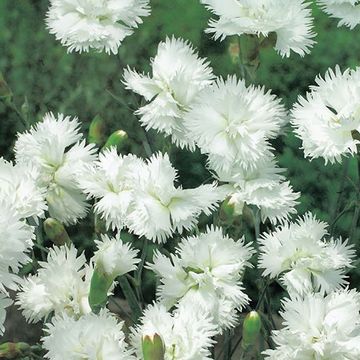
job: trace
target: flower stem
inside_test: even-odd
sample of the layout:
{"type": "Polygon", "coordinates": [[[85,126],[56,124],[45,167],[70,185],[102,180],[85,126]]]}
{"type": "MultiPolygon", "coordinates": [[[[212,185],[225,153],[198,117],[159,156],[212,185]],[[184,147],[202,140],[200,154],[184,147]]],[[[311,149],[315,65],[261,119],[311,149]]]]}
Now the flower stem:
{"type": "Polygon", "coordinates": [[[130,308],[132,312],[132,317],[135,322],[141,317],[142,312],[138,302],[135,294],[126,276],[121,276],[119,279],[119,283],[125,297],[128,302],[130,308]]]}

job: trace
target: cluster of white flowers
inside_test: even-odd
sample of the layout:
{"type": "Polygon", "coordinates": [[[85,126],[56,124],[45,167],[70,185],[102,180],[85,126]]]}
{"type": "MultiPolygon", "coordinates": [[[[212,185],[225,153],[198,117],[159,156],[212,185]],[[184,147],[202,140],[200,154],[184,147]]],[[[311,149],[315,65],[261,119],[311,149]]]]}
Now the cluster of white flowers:
{"type": "Polygon", "coordinates": [[[215,39],[223,39],[228,36],[235,35],[250,34],[267,37],[272,33],[276,33],[277,38],[275,48],[282,56],[290,57],[291,50],[303,56],[309,52],[314,43],[313,20],[309,6],[309,2],[302,0],[200,0],[218,19],[210,19],[209,27],[206,31],[214,34],[215,39]]]}
{"type": "Polygon", "coordinates": [[[347,26],[351,29],[354,29],[360,22],[360,4],[358,0],[317,0],[322,7],[326,13],[335,18],[340,18],[339,25],[340,26],[344,25],[347,26]]]}
{"type": "Polygon", "coordinates": [[[29,164],[35,168],[38,173],[38,178],[39,186],[46,189],[46,198],[49,214],[53,217],[66,224],[73,224],[79,219],[85,217],[87,210],[86,197],[81,191],[77,183],[78,174],[80,170],[85,164],[90,163],[95,160],[95,150],[93,145],[86,145],[79,130],[80,125],[77,118],[72,119],[61,114],[57,118],[51,113],[47,113],[43,120],[34,126],[27,132],[19,134],[15,145],[16,161],[20,164],[29,164]]]}
{"type": "Polygon", "coordinates": [[[333,292],[325,297],[319,294],[309,294],[302,299],[285,300],[283,303],[284,310],[281,314],[284,320],[284,329],[273,331],[273,338],[276,345],[276,350],[266,350],[266,359],[273,360],[298,360],[302,359],[306,360],[315,359],[323,360],[356,359],[360,359],[360,294],[353,290],[344,290],[333,292]]]}
{"type": "Polygon", "coordinates": [[[280,281],[292,296],[302,295],[314,291],[319,291],[322,293],[328,293],[341,287],[347,284],[346,277],[346,270],[352,265],[352,259],[355,255],[354,247],[338,239],[333,239],[325,240],[324,237],[327,233],[327,224],[318,220],[310,212],[294,223],[286,223],[271,233],[263,234],[259,240],[260,244],[260,248],[259,267],[264,269],[263,276],[269,275],[272,278],[280,277],[280,281]]]}
{"type": "Polygon", "coordinates": [[[118,49],[125,37],[130,36],[133,32],[133,28],[138,26],[142,21],[141,17],[150,15],[149,0],[129,0],[125,1],[109,0],[51,0],[46,21],[51,34],[55,34],[57,40],[61,41],[62,45],[68,47],[68,51],[87,52],[91,49],[116,54],[118,53],[118,49]]]}
{"type": "Polygon", "coordinates": [[[101,215],[112,228],[120,229],[125,226],[132,232],[139,236],[143,236],[154,241],[164,242],[176,231],[180,232],[184,229],[190,230],[197,222],[198,216],[203,212],[208,215],[215,209],[217,203],[223,200],[226,194],[222,188],[218,188],[215,183],[202,185],[194,189],[183,189],[174,185],[178,174],[171,164],[167,154],[155,154],[146,162],[133,155],[122,156],[118,155],[114,147],[100,154],[99,159],[94,165],[88,168],[88,175],[80,179],[80,186],[89,196],[99,200],[95,206],[95,212],[101,215]]]}
{"type": "Polygon", "coordinates": [[[195,304],[209,312],[220,329],[236,326],[237,318],[236,309],[241,310],[249,301],[248,296],[244,293],[241,281],[245,268],[250,265],[249,261],[254,251],[249,244],[245,245],[244,238],[236,241],[223,234],[222,228],[209,227],[205,233],[184,239],[179,243],[176,254],[172,254],[170,258],[158,252],[155,253],[153,263],[147,266],[160,277],[161,284],[158,288],[158,295],[159,301],[169,308],[175,305],[186,307],[191,307],[195,304]]]}
{"type": "MultiPolygon", "coordinates": [[[[272,141],[278,137],[288,122],[288,114],[280,99],[262,87],[251,86],[233,76],[224,79],[215,77],[208,61],[200,57],[189,42],[172,37],[159,44],[157,54],[151,61],[152,74],[143,74],[129,68],[123,73],[126,88],[144,97],[148,103],[135,111],[146,130],[154,129],[170,137],[175,145],[193,151],[197,148],[207,156],[207,167],[216,181],[189,189],[183,189],[168,154],[156,153],[146,160],[132,154],[119,154],[114,146],[96,153],[95,145],[86,145],[77,119],[50,113],[16,139],[14,164],[0,157],[0,335],[4,333],[5,309],[11,305],[9,290],[17,291],[16,303],[29,323],[43,321],[45,325],[42,343],[48,359],[55,360],[126,360],[145,359],[145,340],[160,339],[162,358],[166,360],[211,360],[215,336],[238,325],[239,313],[251,302],[243,286],[244,273],[256,251],[244,237],[234,240],[213,223],[203,233],[196,229],[201,213],[209,216],[225,198],[234,208],[236,216],[242,214],[244,206],[252,207],[258,246],[258,267],[269,280],[277,279],[288,292],[289,299],[283,301],[283,328],[272,332],[275,348],[263,352],[267,359],[288,360],[355,360],[360,358],[360,293],[348,289],[347,271],[353,266],[354,247],[341,239],[328,238],[327,225],[309,212],[294,222],[290,221],[300,196],[285,178],[273,152],[272,141]],[[137,286],[148,254],[145,246],[140,260],[137,250],[119,237],[124,228],[137,237],[144,237],[156,243],[153,259],[144,266],[158,277],[157,302],[146,307],[138,322],[130,327],[128,345],[122,323],[105,307],[116,284],[116,278],[140,268],[134,277],[128,275],[119,279],[125,296],[132,295],[142,301],[141,290],[131,295],[132,286],[137,286]],[[60,231],[65,231],[62,224],[71,225],[85,217],[92,200],[93,211],[106,222],[106,229],[95,242],[96,250],[89,260],[71,243],[46,249],[39,243],[42,253],[48,252],[46,261],[33,262],[36,273],[20,278],[20,268],[31,260],[29,254],[34,244],[35,234],[42,231],[41,219],[50,216],[60,231]],[[169,256],[164,245],[175,233],[181,234],[190,230],[192,235],[181,239],[169,256]],[[278,227],[268,233],[258,234],[258,220],[278,227]]],[[[360,135],[360,69],[342,71],[337,67],[318,79],[305,98],[300,97],[292,112],[292,123],[298,136],[302,139],[305,155],[312,158],[323,157],[326,162],[341,161],[342,156],[356,153],[360,135]]],[[[283,56],[289,56],[292,51],[304,56],[314,44],[311,12],[307,0],[200,0],[218,18],[210,20],[208,32],[221,39],[233,35],[255,35],[261,40],[276,35],[275,49],[283,56]]],[[[46,25],[69,51],[86,52],[91,49],[116,54],[121,43],[150,11],[149,0],[51,0],[46,25]]],[[[341,18],[341,23],[353,28],[359,23],[360,6],[357,0],[318,0],[327,13],[341,18]]],[[[261,295],[257,308],[264,299],[261,295]]]]}
{"type": "Polygon", "coordinates": [[[213,323],[212,319],[206,313],[196,309],[195,306],[181,307],[171,315],[163,305],[154,304],[145,309],[140,325],[133,328],[132,333],[131,342],[135,349],[136,353],[138,359],[144,359],[141,345],[141,341],[144,336],[156,334],[160,335],[164,346],[164,359],[189,360],[211,360],[211,354],[209,349],[213,346],[214,342],[213,338],[217,333],[216,327],[213,323]]]}
{"type": "Polygon", "coordinates": [[[347,69],[342,73],[339,66],[336,66],[335,71],[329,68],[324,78],[316,77],[316,86],[311,87],[305,98],[300,96],[298,102],[294,107],[292,111],[292,123],[295,128],[295,132],[302,141],[304,152],[306,157],[315,158],[322,157],[327,162],[333,163],[336,161],[341,162],[341,156],[357,154],[357,146],[360,142],[353,135],[353,131],[360,132],[360,69],[353,70],[347,69]]]}
{"type": "Polygon", "coordinates": [[[137,111],[141,116],[141,122],[148,128],[154,128],[172,136],[173,142],[181,147],[187,146],[191,151],[197,146],[201,152],[208,155],[208,168],[217,173],[216,177],[221,181],[230,182],[231,186],[227,187],[228,193],[239,210],[245,203],[260,208],[263,220],[268,218],[273,222],[283,219],[296,212],[295,208],[299,194],[295,192],[283,176],[278,176],[275,162],[270,141],[278,136],[287,122],[287,112],[279,99],[262,87],[246,86],[244,80],[237,80],[236,76],[214,80],[207,62],[197,56],[191,46],[183,41],[172,38],[160,43],[158,53],[152,62],[153,78],[130,70],[125,71],[125,83],[128,88],[145,97],[150,103],[137,111]],[[265,176],[268,181],[263,181],[265,176]]]}

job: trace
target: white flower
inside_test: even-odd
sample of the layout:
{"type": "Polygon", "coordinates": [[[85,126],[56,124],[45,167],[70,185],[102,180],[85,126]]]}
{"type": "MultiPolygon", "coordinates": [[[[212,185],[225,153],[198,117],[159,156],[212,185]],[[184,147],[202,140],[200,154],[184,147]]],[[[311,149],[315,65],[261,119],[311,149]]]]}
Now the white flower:
{"type": "Polygon", "coordinates": [[[191,45],[187,42],[181,39],[167,38],[165,42],[160,42],[157,54],[152,61],[152,76],[138,73],[132,69],[125,70],[124,77],[125,83],[127,88],[143,96],[149,103],[139,109],[136,113],[141,116],[140,120],[143,126],[148,130],[152,128],[171,136],[173,142],[182,148],[187,147],[194,151],[195,146],[193,142],[188,136],[188,132],[184,126],[183,119],[184,115],[192,104],[200,91],[211,84],[213,80],[213,74],[208,62],[204,59],[200,58],[191,45]]]}
{"type": "Polygon", "coordinates": [[[12,301],[3,294],[0,291],[0,335],[3,335],[5,330],[4,324],[6,317],[6,310],[4,310],[12,304],[12,301]]]}
{"type": "Polygon", "coordinates": [[[335,18],[339,18],[340,20],[338,26],[344,25],[349,27],[350,29],[354,29],[360,22],[360,3],[356,0],[318,0],[318,2],[326,13],[335,18]]]}
{"type": "Polygon", "coordinates": [[[130,205],[133,200],[134,189],[139,181],[139,177],[144,173],[145,162],[134,155],[121,156],[117,154],[116,148],[111,148],[99,154],[99,160],[90,166],[87,166],[83,176],[79,180],[80,186],[87,195],[98,200],[95,205],[95,212],[100,215],[105,219],[108,227],[120,229],[125,225],[130,205]]]}
{"type": "Polygon", "coordinates": [[[47,113],[41,122],[32,127],[29,131],[19,135],[15,145],[16,161],[22,164],[30,164],[37,168],[40,178],[40,185],[47,188],[46,198],[50,215],[51,216],[66,224],[71,224],[76,222],[80,218],[85,217],[87,208],[85,196],[81,191],[77,183],[80,169],[86,164],[90,163],[95,159],[93,145],[86,145],[79,130],[79,123],[77,118],[72,119],[59,114],[57,119],[52,113],[47,113]]]}
{"type": "Polygon", "coordinates": [[[209,227],[206,232],[199,235],[183,239],[176,250],[176,254],[169,258],[158,252],[155,253],[153,263],[147,266],[160,277],[161,284],[158,289],[158,297],[169,309],[179,301],[185,307],[195,303],[210,313],[217,325],[221,328],[234,327],[237,318],[235,309],[240,309],[247,304],[249,300],[248,296],[244,293],[241,280],[246,267],[250,265],[248,261],[253,253],[253,249],[244,243],[244,239],[236,241],[223,234],[221,228],[209,227]]]}
{"type": "Polygon", "coordinates": [[[202,152],[208,154],[209,158],[215,169],[229,169],[238,163],[245,167],[250,167],[269,152],[270,147],[269,140],[275,138],[278,134],[282,125],[286,122],[286,112],[284,107],[276,97],[269,92],[266,92],[264,88],[251,86],[246,87],[244,80],[237,80],[234,75],[225,81],[221,79],[201,93],[196,103],[186,115],[184,121],[190,135],[202,152]]]}
{"type": "Polygon", "coordinates": [[[98,360],[135,360],[132,351],[128,350],[125,340],[125,336],[122,329],[123,323],[119,323],[107,310],[103,309],[98,315],[92,313],[85,315],[78,320],[76,320],[65,315],[54,317],[51,323],[47,324],[45,330],[46,336],[42,338],[43,346],[46,351],[46,358],[53,360],[81,360],[85,359],[98,360]]]}
{"type": "MultiPolygon", "coordinates": [[[[296,213],[295,207],[298,203],[298,199],[300,194],[293,191],[292,187],[282,174],[286,170],[278,167],[272,154],[264,157],[252,167],[245,169],[239,164],[235,165],[227,171],[217,169],[216,176],[219,181],[230,183],[224,187],[229,189],[229,204],[232,204],[238,214],[242,214],[244,204],[256,206],[260,211],[262,221],[265,222],[267,218],[273,223],[286,219],[292,214],[296,213]]],[[[209,167],[214,166],[210,160],[209,167]]]]}
{"type": "Polygon", "coordinates": [[[214,34],[214,38],[223,40],[225,37],[233,35],[252,34],[267,37],[271,33],[275,32],[277,36],[275,48],[282,56],[290,56],[291,50],[303,56],[309,52],[314,43],[312,39],[315,35],[313,31],[313,20],[308,2],[304,0],[200,0],[218,19],[210,19],[209,27],[206,31],[214,34]]]}
{"type": "Polygon", "coordinates": [[[311,87],[305,98],[300,96],[292,111],[292,123],[295,128],[295,132],[302,141],[304,152],[306,157],[315,158],[322,157],[325,159],[325,163],[329,162],[341,161],[341,157],[349,154],[354,155],[357,151],[356,145],[360,143],[358,140],[354,140],[352,136],[352,131],[360,131],[360,68],[353,70],[347,69],[342,73],[337,65],[334,72],[331,68],[326,73],[324,79],[319,76],[316,79],[316,86],[311,87]]]}
{"type": "Polygon", "coordinates": [[[20,280],[16,274],[23,265],[30,261],[28,253],[32,247],[34,238],[34,228],[28,225],[23,221],[14,208],[1,199],[0,204],[0,292],[4,292],[7,293],[5,287],[13,290],[17,290],[17,284],[20,280]]]}
{"type": "Polygon", "coordinates": [[[97,267],[100,267],[104,272],[104,273],[113,278],[120,276],[136,269],[136,265],[140,260],[136,257],[138,253],[138,250],[134,250],[129,244],[124,244],[120,238],[120,234],[114,238],[110,238],[106,235],[101,236],[102,241],[95,241],[97,245],[97,250],[94,255],[93,260],[97,267]]]}
{"type": "Polygon", "coordinates": [[[136,351],[137,359],[144,359],[141,347],[142,336],[158,334],[161,338],[165,348],[164,360],[211,360],[211,355],[209,349],[214,343],[212,337],[216,335],[216,329],[211,319],[199,309],[194,306],[180,309],[176,311],[173,315],[167,312],[165,307],[159,304],[155,304],[147,307],[139,325],[132,329],[132,333],[131,342],[136,351]]]}
{"type": "Polygon", "coordinates": [[[87,300],[89,292],[92,273],[92,268],[85,266],[86,260],[84,254],[77,256],[77,250],[72,244],[70,247],[64,246],[50,249],[46,262],[39,262],[40,268],[37,274],[24,279],[17,297],[17,303],[21,308],[26,319],[31,322],[37,322],[51,313],[55,311],[55,314],[62,313],[77,317],[91,311],[87,300]]]}
{"type": "Polygon", "coordinates": [[[152,156],[148,161],[135,192],[134,202],[131,207],[131,211],[127,219],[127,223],[130,230],[139,236],[144,236],[152,241],[165,242],[167,238],[177,231],[181,233],[184,229],[189,230],[198,222],[198,217],[202,212],[209,216],[216,207],[218,202],[224,200],[226,194],[222,188],[218,188],[215,183],[203,185],[193,189],[183,189],[174,185],[177,178],[177,173],[171,164],[167,154],[163,155],[159,153],[152,156]]]}
{"type": "Polygon", "coordinates": [[[60,40],[62,45],[68,47],[68,52],[87,52],[91,49],[95,49],[96,51],[117,54],[123,39],[133,33],[133,29],[143,22],[141,18],[150,15],[149,0],[128,0],[124,1],[110,0],[51,0],[46,20],[47,26],[51,34],[55,34],[57,40],[60,40]]]}
{"type": "Polygon", "coordinates": [[[5,161],[3,158],[0,158],[0,199],[3,199],[10,203],[16,210],[20,217],[25,218],[33,217],[35,219],[40,218],[44,216],[44,212],[47,208],[45,201],[45,189],[39,186],[38,173],[36,169],[30,164],[20,164],[14,165],[10,162],[5,161]]]}
{"type": "Polygon", "coordinates": [[[281,314],[284,320],[284,328],[273,331],[273,339],[276,345],[275,349],[266,351],[266,359],[273,360],[337,360],[342,359],[355,360],[360,358],[360,295],[354,290],[344,290],[346,291],[333,292],[324,298],[319,294],[309,294],[303,299],[284,300],[283,305],[283,310],[281,314]]]}
{"type": "Polygon", "coordinates": [[[279,277],[282,284],[284,285],[291,295],[302,295],[309,292],[318,291],[328,293],[347,284],[346,277],[346,271],[351,265],[355,252],[352,246],[347,244],[347,241],[342,242],[341,238],[336,240],[332,238],[327,241],[323,238],[327,233],[327,224],[316,219],[311,213],[307,213],[303,218],[299,218],[296,223],[286,223],[271,233],[267,234],[263,234],[259,240],[260,244],[260,248],[259,267],[264,269],[263,275],[273,278],[279,277]]]}

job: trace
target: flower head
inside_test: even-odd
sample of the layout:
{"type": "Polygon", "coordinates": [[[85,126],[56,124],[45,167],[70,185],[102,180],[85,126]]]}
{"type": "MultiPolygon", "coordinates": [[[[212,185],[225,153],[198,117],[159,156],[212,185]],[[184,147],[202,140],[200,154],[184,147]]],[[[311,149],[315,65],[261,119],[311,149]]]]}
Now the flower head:
{"type": "Polygon", "coordinates": [[[84,165],[92,162],[95,158],[95,151],[92,145],[86,145],[79,130],[79,123],[77,119],[72,119],[59,114],[57,119],[52,113],[47,113],[41,122],[32,127],[29,131],[18,135],[18,138],[15,145],[16,161],[21,164],[30,164],[36,168],[39,174],[39,186],[46,188],[46,198],[49,212],[51,216],[66,224],[71,224],[76,222],[80,218],[85,217],[87,208],[86,200],[79,187],[77,181],[79,172],[84,165]]]}
{"type": "Polygon", "coordinates": [[[120,238],[120,234],[115,238],[109,238],[106,234],[101,236],[102,241],[95,241],[97,245],[97,250],[94,255],[93,260],[97,267],[100,267],[104,272],[104,273],[113,278],[120,276],[136,269],[136,265],[140,260],[136,258],[137,253],[138,255],[138,250],[134,250],[129,244],[124,244],[120,238]]]}
{"type": "Polygon", "coordinates": [[[135,192],[134,202],[131,207],[131,211],[127,219],[129,229],[137,235],[142,236],[155,241],[163,242],[177,230],[180,234],[184,229],[189,230],[198,222],[198,217],[202,212],[209,216],[216,207],[218,202],[225,198],[225,192],[214,183],[203,185],[193,189],[183,189],[180,187],[175,187],[174,183],[177,178],[177,172],[171,163],[167,154],[163,155],[159,153],[152,156],[148,161],[135,192]]]}
{"type": "Polygon", "coordinates": [[[6,310],[4,310],[12,304],[12,300],[11,300],[4,295],[5,294],[0,293],[0,335],[3,335],[5,330],[4,324],[6,317],[6,310]]]}
{"type": "Polygon", "coordinates": [[[142,22],[141,17],[150,15],[149,0],[129,0],[125,1],[109,0],[51,0],[46,21],[51,34],[55,34],[57,40],[61,41],[62,45],[68,47],[68,51],[87,52],[91,49],[116,54],[124,38],[132,34],[134,29],[142,22]]]}
{"type": "Polygon", "coordinates": [[[315,35],[313,32],[313,19],[309,7],[309,3],[304,0],[200,0],[217,18],[210,20],[209,27],[206,31],[214,34],[215,39],[223,39],[228,36],[234,35],[251,34],[268,37],[270,33],[276,32],[277,38],[275,49],[283,56],[290,56],[290,52],[293,51],[303,56],[311,51],[310,49],[314,43],[312,39],[315,35]]]}
{"type": "Polygon", "coordinates": [[[213,323],[211,318],[194,306],[187,307],[183,307],[172,314],[168,313],[163,305],[155,304],[147,307],[144,313],[140,324],[132,329],[132,333],[131,342],[136,351],[136,354],[139,359],[144,359],[141,348],[141,344],[143,336],[157,334],[161,337],[165,350],[164,360],[211,360],[209,348],[213,345],[213,341],[212,337],[216,335],[216,328],[213,323]]]}
{"type": "Polygon", "coordinates": [[[312,214],[309,213],[294,223],[285,223],[281,226],[271,233],[262,235],[260,239],[260,251],[259,266],[264,270],[263,275],[268,275],[272,278],[279,277],[282,284],[284,284],[290,295],[303,295],[310,292],[317,291],[328,293],[347,284],[345,273],[351,265],[355,252],[351,245],[347,245],[347,241],[343,242],[339,239],[331,239],[327,241],[323,238],[327,233],[327,224],[316,219],[312,214]]]}
{"type": "Polygon", "coordinates": [[[16,275],[21,267],[23,265],[30,261],[28,253],[32,247],[34,238],[34,228],[26,224],[19,215],[14,208],[4,201],[0,199],[0,292],[7,292],[5,287],[16,291],[20,278],[16,275]]]}
{"type": "Polygon", "coordinates": [[[286,121],[286,112],[284,107],[276,97],[262,88],[251,86],[247,88],[243,80],[238,81],[234,75],[225,81],[221,79],[201,93],[196,103],[187,114],[184,121],[190,135],[202,152],[208,154],[210,161],[215,169],[229,169],[239,162],[245,168],[250,167],[260,159],[268,154],[270,147],[269,140],[277,136],[281,127],[286,121]]]}
{"type": "Polygon", "coordinates": [[[35,219],[40,218],[44,216],[44,212],[47,208],[45,198],[46,189],[39,186],[39,174],[36,168],[30,164],[26,164],[24,163],[15,165],[0,158],[0,199],[3,199],[10,203],[16,210],[20,217],[25,218],[33,217],[35,219]]]}
{"type": "Polygon", "coordinates": [[[98,315],[91,313],[83,316],[77,320],[65,315],[55,316],[50,323],[47,324],[45,330],[46,336],[42,337],[43,347],[47,352],[45,357],[51,360],[61,360],[65,359],[72,360],[92,359],[93,360],[135,360],[131,350],[129,350],[125,341],[125,336],[122,329],[123,324],[118,322],[107,310],[103,309],[98,315]]]}
{"type": "MultiPolygon", "coordinates": [[[[229,203],[233,205],[237,213],[241,214],[245,204],[249,206],[254,206],[260,210],[261,218],[264,223],[268,218],[273,224],[288,218],[292,214],[296,213],[295,207],[298,203],[299,193],[294,192],[292,187],[282,174],[285,170],[277,166],[275,159],[271,154],[260,159],[253,167],[244,169],[239,163],[228,170],[224,170],[218,169],[215,174],[219,181],[229,183],[223,187],[228,189],[229,203]]],[[[211,169],[213,165],[210,160],[209,165],[211,169]]]]}
{"type": "Polygon", "coordinates": [[[84,254],[77,256],[77,250],[72,244],[70,247],[64,246],[50,249],[46,262],[39,262],[40,268],[37,274],[24,279],[21,285],[21,290],[18,294],[17,303],[21,308],[26,319],[31,322],[36,322],[53,312],[56,314],[66,313],[70,316],[78,317],[91,311],[88,302],[88,296],[91,278],[92,268],[85,266],[86,260],[84,254]]]}
{"type": "Polygon", "coordinates": [[[157,54],[152,61],[152,76],[138,73],[129,69],[125,71],[124,77],[125,83],[127,88],[143,96],[149,103],[139,109],[136,113],[141,116],[140,122],[148,129],[152,128],[165,134],[171,136],[173,143],[181,147],[187,147],[194,150],[194,142],[188,137],[188,131],[184,126],[183,119],[184,115],[189,109],[194,102],[199,92],[212,83],[213,79],[212,71],[205,59],[200,58],[191,45],[187,42],[181,39],[167,38],[165,42],[160,42],[157,54]]]}
{"type": "Polygon", "coordinates": [[[357,152],[357,146],[360,142],[352,137],[352,131],[360,132],[360,69],[353,70],[347,69],[342,73],[337,65],[334,72],[331,68],[326,73],[324,78],[316,77],[316,86],[312,86],[306,96],[306,98],[300,96],[292,111],[292,123],[295,128],[295,132],[302,141],[302,145],[306,157],[315,158],[323,157],[326,163],[329,162],[341,161],[341,156],[352,155],[357,152]]]}
{"type": "Polygon", "coordinates": [[[284,328],[273,331],[273,339],[276,345],[275,349],[265,351],[266,359],[273,360],[303,360],[317,359],[321,360],[356,359],[360,358],[360,295],[354,290],[344,290],[331,293],[324,298],[321,294],[309,294],[303,299],[291,299],[283,301],[283,310],[281,314],[284,320],[284,328]]]}
{"type": "Polygon", "coordinates": [[[154,257],[153,264],[148,265],[160,278],[161,284],[158,290],[158,299],[169,308],[179,302],[185,307],[196,303],[201,305],[200,307],[208,310],[219,328],[232,327],[236,322],[236,309],[240,309],[249,302],[248,296],[244,293],[241,281],[245,268],[250,265],[248,261],[253,254],[253,250],[249,245],[245,245],[244,240],[236,241],[224,235],[221,229],[210,227],[206,232],[196,236],[183,239],[177,249],[176,254],[169,258],[157,252],[154,257]]]}
{"type": "Polygon", "coordinates": [[[116,148],[113,147],[100,153],[98,161],[86,167],[86,173],[79,181],[80,187],[88,196],[97,200],[95,207],[95,212],[104,218],[108,227],[120,229],[126,225],[126,218],[129,212],[129,208],[134,198],[134,191],[137,187],[137,184],[145,166],[145,162],[134,155],[121,156],[117,154],[116,148]]]}
{"type": "Polygon", "coordinates": [[[322,7],[324,11],[332,17],[340,19],[338,26],[344,25],[350,28],[350,29],[354,29],[360,22],[360,3],[356,0],[318,0],[319,5],[322,7]]]}

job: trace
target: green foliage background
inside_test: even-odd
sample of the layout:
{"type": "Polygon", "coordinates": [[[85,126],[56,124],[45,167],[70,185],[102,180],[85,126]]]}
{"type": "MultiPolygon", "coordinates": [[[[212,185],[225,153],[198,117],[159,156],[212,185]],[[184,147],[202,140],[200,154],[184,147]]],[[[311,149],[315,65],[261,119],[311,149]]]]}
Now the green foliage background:
{"type": "MultiPolygon", "coordinates": [[[[228,56],[228,42],[216,42],[204,33],[209,14],[198,0],[151,0],[152,13],[132,36],[125,39],[117,57],[94,53],[86,54],[67,54],[66,49],[46,30],[44,18],[48,5],[47,0],[0,0],[0,69],[13,92],[15,101],[19,108],[27,101],[29,118],[33,123],[49,111],[60,112],[80,118],[86,133],[91,120],[98,114],[105,119],[107,136],[117,129],[125,129],[131,140],[129,150],[146,157],[143,144],[145,134],[133,113],[141,101],[138,97],[125,90],[121,82],[123,70],[127,65],[145,71],[149,71],[149,59],[155,55],[158,42],[172,35],[190,40],[203,56],[208,57],[217,75],[225,76],[238,72],[228,56]]],[[[302,58],[294,54],[288,59],[283,59],[271,49],[261,52],[261,65],[255,81],[281,97],[289,109],[299,94],[304,95],[308,86],[314,83],[314,78],[337,64],[343,69],[360,65],[360,29],[337,28],[337,21],[329,18],[313,5],[317,43],[310,54],[302,58]]],[[[280,165],[289,169],[287,174],[295,190],[302,192],[301,203],[298,207],[299,214],[312,210],[323,220],[332,222],[336,215],[353,200],[360,201],[352,182],[359,184],[359,178],[356,159],[352,158],[339,165],[325,165],[323,160],[309,161],[304,159],[300,141],[295,138],[290,130],[275,142],[280,165]]],[[[197,186],[209,176],[205,168],[205,159],[197,152],[193,154],[175,149],[169,150],[169,142],[160,134],[151,131],[147,135],[153,151],[168,150],[175,165],[179,170],[180,179],[184,187],[197,186]]],[[[12,147],[17,131],[23,130],[17,114],[7,105],[0,101],[0,155],[9,159],[13,158],[12,147]]],[[[341,217],[334,227],[334,234],[348,237],[354,221],[352,209],[341,217]]],[[[72,230],[79,245],[86,248],[89,235],[87,228],[89,219],[82,223],[79,231],[72,230]]],[[[351,273],[353,287],[360,286],[360,270],[355,268],[351,273]]],[[[360,230],[358,224],[351,240],[359,248],[360,230]]]]}

